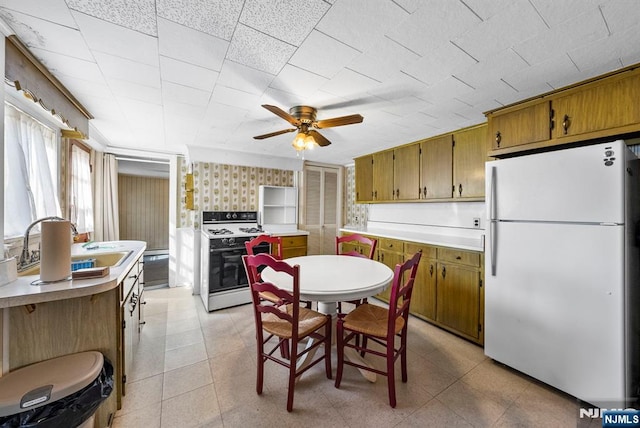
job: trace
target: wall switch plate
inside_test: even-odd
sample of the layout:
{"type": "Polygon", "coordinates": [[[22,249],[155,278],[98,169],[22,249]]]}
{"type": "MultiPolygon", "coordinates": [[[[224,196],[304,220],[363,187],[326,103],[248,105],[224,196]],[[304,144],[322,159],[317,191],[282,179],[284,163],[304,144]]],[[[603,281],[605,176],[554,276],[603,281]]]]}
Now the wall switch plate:
{"type": "Polygon", "coordinates": [[[473,227],[476,228],[480,228],[480,218],[473,218],[473,227]]]}

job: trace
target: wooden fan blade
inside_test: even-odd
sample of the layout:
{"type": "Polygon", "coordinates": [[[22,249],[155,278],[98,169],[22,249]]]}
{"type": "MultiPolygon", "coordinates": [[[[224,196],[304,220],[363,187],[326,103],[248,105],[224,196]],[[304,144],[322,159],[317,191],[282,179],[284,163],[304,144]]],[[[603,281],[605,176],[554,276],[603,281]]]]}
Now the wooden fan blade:
{"type": "Polygon", "coordinates": [[[354,114],[354,115],[332,118],[318,121],[314,123],[314,127],[319,129],[333,127],[348,125],[362,122],[364,117],[359,114],[354,114]]]}
{"type": "Polygon", "coordinates": [[[283,134],[296,131],[298,130],[295,128],[290,128],[292,129],[287,129],[274,132],[252,137],[255,139],[264,139],[283,134]]]}
{"type": "Polygon", "coordinates": [[[302,123],[297,119],[288,113],[276,106],[270,105],[265,105],[267,104],[261,106],[274,114],[289,122],[292,125],[297,127],[302,123]]]}
{"type": "Polygon", "coordinates": [[[312,136],[316,143],[321,147],[327,146],[331,144],[332,143],[318,132],[314,130],[310,130],[308,133],[312,136]]]}

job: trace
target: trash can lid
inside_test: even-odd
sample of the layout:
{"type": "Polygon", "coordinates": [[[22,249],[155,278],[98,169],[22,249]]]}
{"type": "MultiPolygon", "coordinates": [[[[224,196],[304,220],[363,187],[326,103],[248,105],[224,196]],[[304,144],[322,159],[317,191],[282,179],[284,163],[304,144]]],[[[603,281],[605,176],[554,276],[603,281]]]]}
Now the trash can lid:
{"type": "Polygon", "coordinates": [[[96,379],[103,367],[103,354],[94,350],[80,353],[71,354],[32,364],[18,369],[0,377],[0,417],[11,415],[46,405],[72,394],[87,386],[96,379]]]}

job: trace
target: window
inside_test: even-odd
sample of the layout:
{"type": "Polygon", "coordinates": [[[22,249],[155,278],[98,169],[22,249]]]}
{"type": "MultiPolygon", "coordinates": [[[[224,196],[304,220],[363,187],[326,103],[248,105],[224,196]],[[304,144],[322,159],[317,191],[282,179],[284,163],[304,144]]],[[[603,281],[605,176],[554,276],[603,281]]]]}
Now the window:
{"type": "Polygon", "coordinates": [[[75,224],[77,230],[80,234],[93,232],[94,228],[93,221],[93,202],[91,180],[90,150],[86,146],[72,139],[71,144],[71,151],[70,192],[69,207],[70,213],[69,217],[71,222],[75,224]]]}
{"type": "Polygon", "coordinates": [[[58,149],[59,145],[56,132],[10,104],[5,103],[5,143],[4,164],[5,170],[4,185],[5,197],[4,228],[5,238],[21,236],[31,222],[39,218],[50,216],[60,216],[60,207],[58,195],[58,149]]]}

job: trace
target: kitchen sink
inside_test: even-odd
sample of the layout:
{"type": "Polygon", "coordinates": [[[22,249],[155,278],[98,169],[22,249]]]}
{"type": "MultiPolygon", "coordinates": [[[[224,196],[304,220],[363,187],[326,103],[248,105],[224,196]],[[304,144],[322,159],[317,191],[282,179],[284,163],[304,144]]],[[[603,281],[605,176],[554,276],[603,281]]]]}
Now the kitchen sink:
{"type": "MultiPolygon", "coordinates": [[[[77,262],[90,259],[95,259],[94,267],[118,267],[124,262],[133,251],[118,251],[116,252],[109,252],[92,254],[78,255],[70,257],[72,262],[77,262]]],[[[18,276],[36,275],[40,273],[40,265],[38,264],[18,273],[18,276]]]]}

